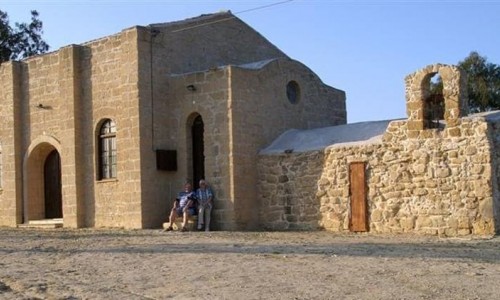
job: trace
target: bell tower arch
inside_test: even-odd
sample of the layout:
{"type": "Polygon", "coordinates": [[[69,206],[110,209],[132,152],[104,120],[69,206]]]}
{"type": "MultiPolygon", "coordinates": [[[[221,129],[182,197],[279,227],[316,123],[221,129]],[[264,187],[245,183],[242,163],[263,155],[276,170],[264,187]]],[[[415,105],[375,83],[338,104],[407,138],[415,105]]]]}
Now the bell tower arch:
{"type": "Polygon", "coordinates": [[[444,111],[439,114],[444,116],[444,129],[453,136],[461,135],[455,128],[460,124],[460,118],[469,114],[467,91],[466,76],[464,71],[455,66],[439,64],[434,65],[430,65],[409,75],[405,78],[406,96],[406,107],[408,119],[408,131],[409,137],[417,137],[421,136],[421,132],[427,130],[440,130],[439,126],[429,126],[432,122],[429,116],[434,115],[432,110],[438,108],[444,111]],[[442,97],[437,97],[431,94],[430,87],[431,78],[436,74],[440,75],[443,84],[442,97]]]}

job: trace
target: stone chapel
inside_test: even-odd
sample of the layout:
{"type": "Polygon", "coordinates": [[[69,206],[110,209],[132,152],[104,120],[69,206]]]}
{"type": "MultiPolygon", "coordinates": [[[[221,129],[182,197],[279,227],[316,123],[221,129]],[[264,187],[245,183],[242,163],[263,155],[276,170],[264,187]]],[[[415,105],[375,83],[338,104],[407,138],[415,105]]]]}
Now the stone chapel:
{"type": "Polygon", "coordinates": [[[0,177],[0,226],[14,226],[45,220],[58,220],[65,228],[97,227],[158,228],[166,220],[174,198],[187,178],[195,184],[203,177],[209,182],[216,195],[213,216],[214,229],[229,230],[259,228],[257,160],[258,152],[289,128],[307,129],[346,123],[345,92],[326,85],[306,66],[290,58],[249,26],[228,11],[175,22],[128,28],[116,34],[77,45],[69,45],[53,52],[18,61],[3,63],[0,67],[0,114],[2,125],[0,129],[1,162],[0,177]]]}
{"type": "Polygon", "coordinates": [[[20,61],[2,63],[0,70],[0,226],[20,226],[49,220],[65,227],[159,228],[166,220],[174,198],[187,179],[195,184],[204,177],[216,193],[212,221],[215,230],[326,230],[335,232],[411,233],[449,236],[492,235],[500,232],[500,111],[469,115],[465,74],[458,67],[439,64],[428,66],[405,77],[407,119],[346,124],[346,97],[343,91],[326,85],[306,66],[288,56],[229,11],[173,22],[128,28],[116,34],[20,61]],[[444,82],[442,96],[430,95],[429,80],[438,73],[444,82]]]}

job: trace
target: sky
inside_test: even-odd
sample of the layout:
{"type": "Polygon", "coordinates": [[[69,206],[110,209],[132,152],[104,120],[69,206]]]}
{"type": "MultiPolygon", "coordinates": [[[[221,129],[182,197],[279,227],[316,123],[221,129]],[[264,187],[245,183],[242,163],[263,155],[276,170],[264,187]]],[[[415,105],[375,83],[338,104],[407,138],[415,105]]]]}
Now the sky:
{"type": "Polygon", "coordinates": [[[428,65],[437,63],[456,64],[468,56],[471,51],[476,51],[490,62],[500,65],[500,0],[358,0],[261,0],[257,1],[149,0],[30,0],[0,0],[0,10],[8,13],[11,26],[16,22],[30,22],[30,10],[37,10],[43,23],[43,37],[53,50],[71,44],[78,44],[119,32],[123,29],[138,25],[176,21],[222,10],[229,10],[260,33],[290,57],[305,64],[322,79],[324,83],[346,92],[348,123],[406,118],[404,77],[428,65]]]}

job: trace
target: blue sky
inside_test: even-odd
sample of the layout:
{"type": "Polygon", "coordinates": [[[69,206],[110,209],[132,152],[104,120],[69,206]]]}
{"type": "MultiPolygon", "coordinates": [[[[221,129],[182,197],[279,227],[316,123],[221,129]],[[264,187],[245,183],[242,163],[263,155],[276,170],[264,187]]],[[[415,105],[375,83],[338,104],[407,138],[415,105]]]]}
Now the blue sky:
{"type": "Polygon", "coordinates": [[[171,1],[167,0],[90,0],[82,1],[60,0],[1,0],[0,9],[8,13],[11,23],[29,21],[31,9],[37,10],[44,25],[44,37],[53,51],[65,45],[81,43],[115,33],[132,26],[180,20],[222,10],[230,10],[292,58],[302,62],[319,75],[326,84],[346,91],[348,123],[354,122],[405,118],[404,77],[425,66],[436,63],[456,64],[474,50],[487,57],[489,62],[500,64],[500,0],[457,0],[453,1],[409,0],[363,0],[359,1],[335,0],[206,1],[198,0],[171,1]]]}

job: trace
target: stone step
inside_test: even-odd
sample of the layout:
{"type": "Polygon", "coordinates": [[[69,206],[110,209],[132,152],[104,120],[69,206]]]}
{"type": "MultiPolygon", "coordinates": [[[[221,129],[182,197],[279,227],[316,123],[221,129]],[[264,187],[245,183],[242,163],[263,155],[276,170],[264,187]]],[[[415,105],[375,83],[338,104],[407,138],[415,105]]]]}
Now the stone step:
{"type": "Polygon", "coordinates": [[[45,228],[49,229],[54,228],[62,228],[63,226],[63,220],[62,218],[59,218],[55,219],[49,219],[35,220],[31,220],[27,223],[22,224],[18,224],[17,227],[22,228],[45,228]]]}
{"type": "MultiPolygon", "coordinates": [[[[188,218],[187,227],[188,231],[196,231],[197,225],[197,216],[192,217],[188,218]]],[[[173,226],[172,226],[174,230],[180,230],[180,229],[182,226],[182,222],[183,218],[182,217],[178,217],[173,224],[173,226]]],[[[163,222],[163,229],[164,229],[168,228],[169,224],[169,222],[165,222],[164,224],[163,222]]]]}

